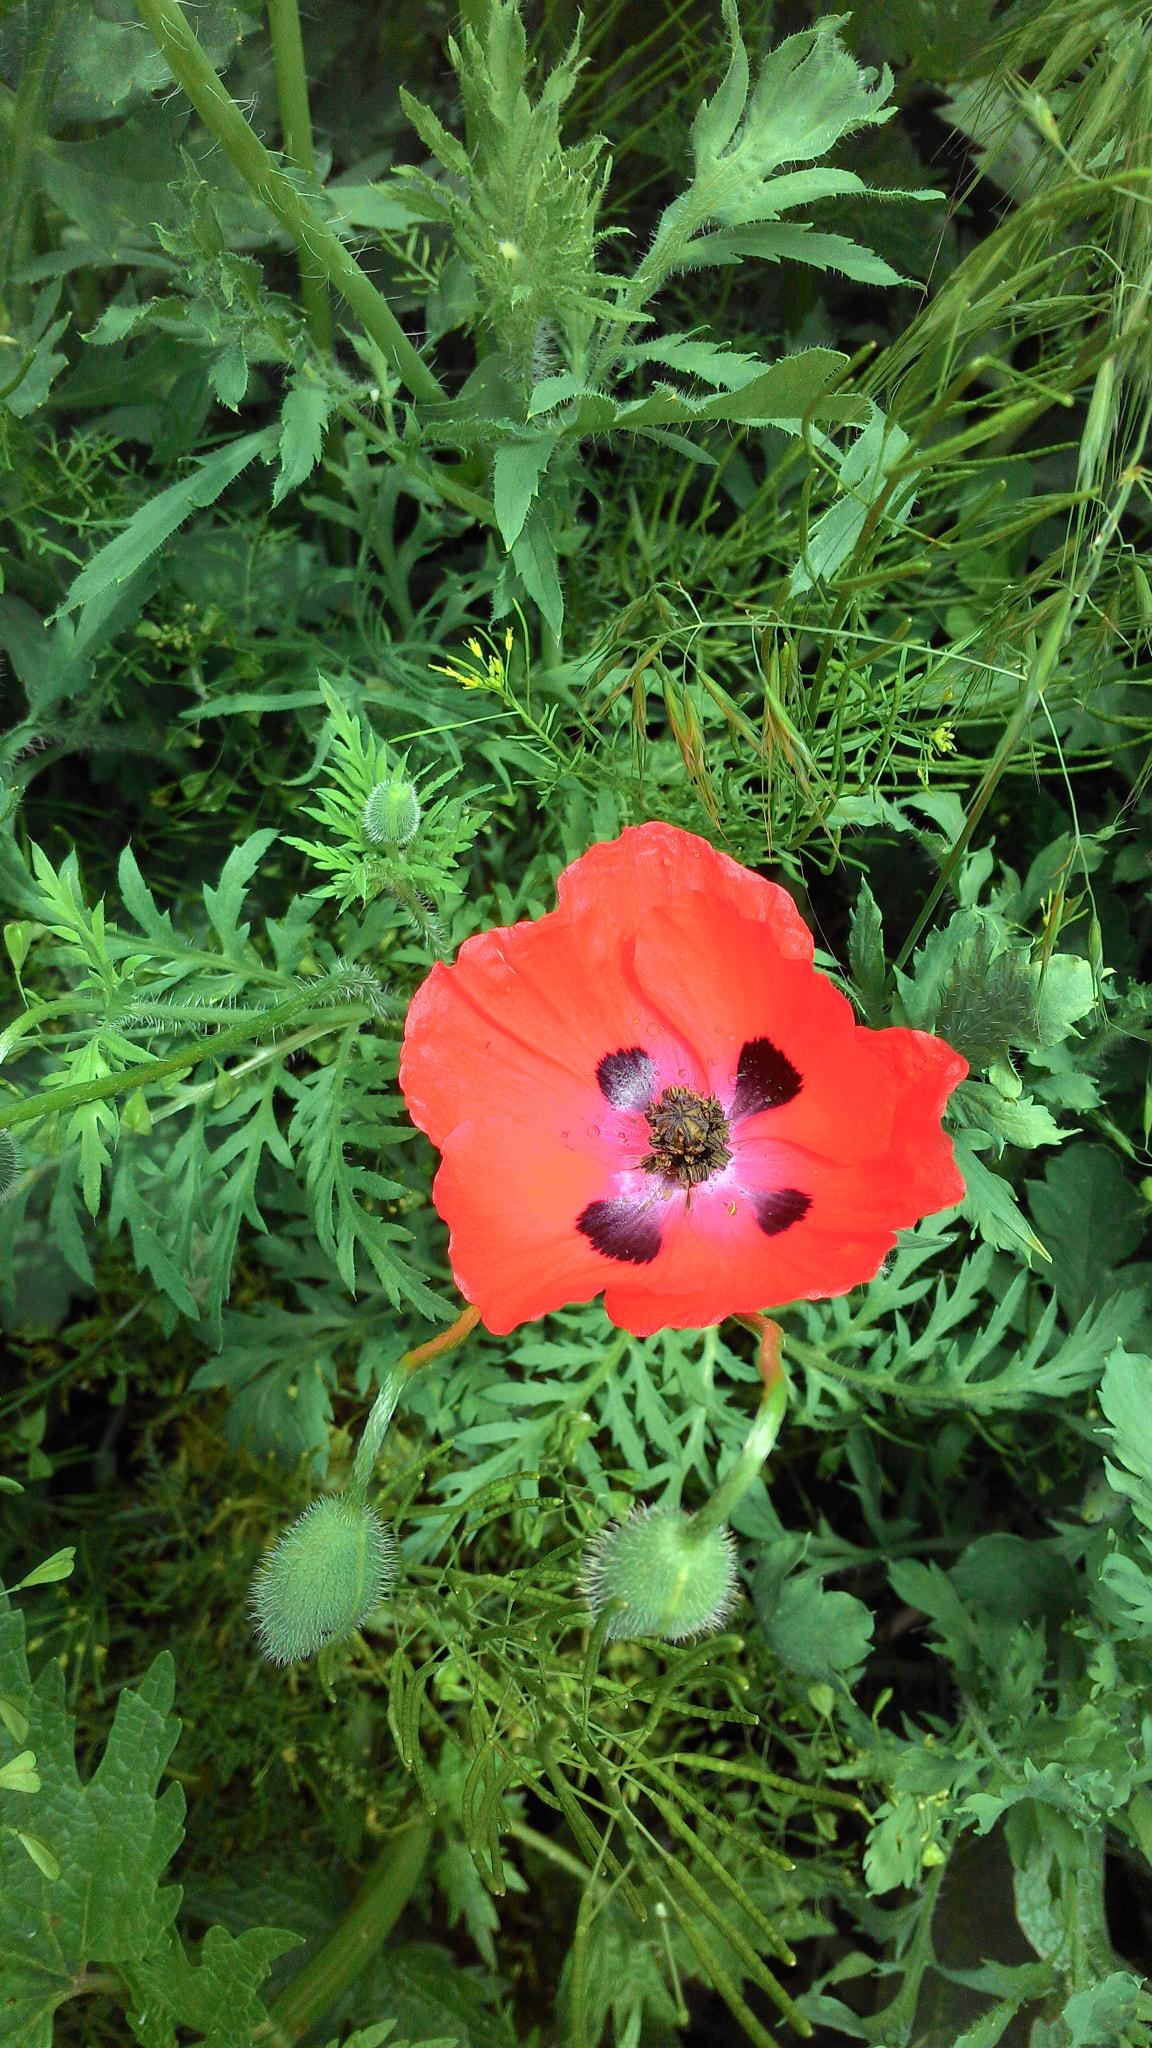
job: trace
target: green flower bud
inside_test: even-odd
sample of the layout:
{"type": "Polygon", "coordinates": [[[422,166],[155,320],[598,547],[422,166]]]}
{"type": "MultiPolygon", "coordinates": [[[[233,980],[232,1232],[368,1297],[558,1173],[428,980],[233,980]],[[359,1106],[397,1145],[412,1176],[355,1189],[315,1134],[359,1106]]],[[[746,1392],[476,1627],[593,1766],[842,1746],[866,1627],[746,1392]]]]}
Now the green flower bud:
{"type": "Polygon", "coordinates": [[[394,1580],[397,1564],[396,1540],[372,1511],[341,1496],[326,1496],[314,1502],[279,1540],[258,1571],[253,1584],[252,1603],[261,1650],[269,1660],[282,1665],[303,1660],[330,1643],[342,1640],[359,1627],[394,1580]]]}
{"type": "Polygon", "coordinates": [[[735,1604],[737,1572],[735,1543],[727,1527],[704,1528],[681,1508],[641,1506],[625,1520],[603,1531],[586,1554],[581,1587],[595,1615],[612,1602],[622,1600],[627,1604],[610,1619],[606,1633],[610,1641],[653,1635],[674,1641],[709,1634],[720,1628],[735,1604]]]}
{"type": "Polygon", "coordinates": [[[402,777],[375,784],[366,801],[362,819],[363,829],[367,837],[377,844],[386,843],[402,846],[412,839],[419,825],[421,813],[416,791],[412,783],[402,777]]]}

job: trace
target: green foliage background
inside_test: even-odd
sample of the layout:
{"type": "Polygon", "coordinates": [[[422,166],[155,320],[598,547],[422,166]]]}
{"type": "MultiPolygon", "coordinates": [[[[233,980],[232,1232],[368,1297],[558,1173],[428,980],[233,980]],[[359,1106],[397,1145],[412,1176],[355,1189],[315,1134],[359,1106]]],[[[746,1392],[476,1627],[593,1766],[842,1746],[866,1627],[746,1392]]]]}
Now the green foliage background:
{"type": "Polygon", "coordinates": [[[633,2048],[859,2039],[886,2048],[1088,2048],[1152,2042],[1152,1355],[1149,806],[1152,11],[1133,0],[865,0],[849,15],[711,0],[513,5],[236,9],[223,0],[0,0],[0,883],[9,984],[0,1036],[0,1569],[0,2039],[22,2048],[78,2043],[633,2048]],[[402,1546],[396,1589],[347,1643],[282,1672],[258,1661],[248,1587],[266,1544],[321,1490],[344,1485],[374,1391],[459,1312],[429,1191],[434,1161],[395,1088],[408,997],[472,931],[545,912],[564,863],[650,816],[681,824],[790,886],[864,1020],[937,1030],[971,1065],[949,1113],[967,1200],[909,1233],[871,1286],[783,1313],[792,1406],[767,1473],[736,1510],[743,1593],[729,1630],[695,1645],[602,1641],[578,1593],[586,1545],[637,1499],[697,1506],[738,1455],[760,1389],[751,1336],[737,1325],[632,1340],[591,1305],[438,1355],[410,1380],[377,1462],[371,1500],[402,1546]],[[389,842],[377,831],[377,789],[416,791],[419,826],[389,842]]]}

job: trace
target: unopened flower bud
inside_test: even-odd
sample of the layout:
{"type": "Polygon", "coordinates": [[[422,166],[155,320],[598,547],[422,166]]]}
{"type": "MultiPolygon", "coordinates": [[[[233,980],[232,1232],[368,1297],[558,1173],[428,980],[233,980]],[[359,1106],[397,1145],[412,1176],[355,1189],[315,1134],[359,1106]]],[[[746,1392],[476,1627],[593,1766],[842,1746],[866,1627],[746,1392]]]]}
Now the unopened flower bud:
{"type": "Polygon", "coordinates": [[[403,846],[409,842],[417,830],[421,815],[419,802],[413,783],[398,777],[374,785],[365,803],[362,821],[365,835],[376,844],[386,843],[403,846]]]}
{"type": "Polygon", "coordinates": [[[329,1643],[342,1640],[361,1625],[395,1578],[397,1558],[395,1539],[371,1510],[337,1495],[316,1500],[278,1541],[254,1578],[252,1602],[262,1654],[275,1663],[287,1664],[306,1659],[329,1643]]]}
{"type": "Polygon", "coordinates": [[[709,1634],[720,1628],[735,1604],[737,1568],[734,1540],[726,1527],[700,1527],[697,1520],[678,1507],[642,1507],[634,1510],[628,1519],[603,1531],[587,1552],[581,1586],[594,1614],[599,1615],[612,1602],[623,1600],[625,1606],[610,1619],[606,1633],[611,1641],[652,1635],[673,1641],[709,1634]]]}

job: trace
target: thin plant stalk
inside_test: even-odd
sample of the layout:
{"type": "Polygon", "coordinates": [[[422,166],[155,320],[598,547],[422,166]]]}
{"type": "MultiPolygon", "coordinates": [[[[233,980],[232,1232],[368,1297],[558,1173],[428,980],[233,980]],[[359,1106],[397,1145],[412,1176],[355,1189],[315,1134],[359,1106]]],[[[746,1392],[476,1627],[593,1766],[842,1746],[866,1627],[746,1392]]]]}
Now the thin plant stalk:
{"type": "MultiPolygon", "coordinates": [[[[284,160],[311,185],[315,180],[315,164],[306,68],[297,0],[268,0],[268,23],[273,52],[284,160]]],[[[301,292],[311,336],[320,352],[329,353],[333,343],[333,322],[326,273],[306,243],[297,244],[301,292]]]]}

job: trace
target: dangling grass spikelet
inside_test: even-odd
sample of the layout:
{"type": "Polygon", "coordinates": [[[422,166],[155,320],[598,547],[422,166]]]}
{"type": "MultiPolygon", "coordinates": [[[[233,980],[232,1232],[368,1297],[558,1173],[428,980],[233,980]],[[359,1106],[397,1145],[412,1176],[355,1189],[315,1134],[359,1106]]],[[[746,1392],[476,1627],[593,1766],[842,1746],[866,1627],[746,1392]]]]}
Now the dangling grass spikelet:
{"type": "Polygon", "coordinates": [[[350,1506],[342,1497],[330,1496],[316,1500],[278,1541],[255,1575],[251,1599],[261,1651],[269,1660],[282,1665],[303,1660],[330,1643],[342,1640],[360,1626],[395,1578],[397,1559],[395,1540],[370,1508],[350,1506]]]}
{"type": "Polygon", "coordinates": [[[17,1175],[18,1165],[16,1147],[8,1131],[0,1131],[0,1203],[2,1203],[14,1184],[17,1175]]]}
{"type": "Polygon", "coordinates": [[[736,1602],[736,1557],[734,1541],[727,1527],[697,1532],[692,1517],[679,1508],[642,1506],[634,1510],[627,1520],[605,1529],[587,1551],[581,1581],[582,1590],[595,1615],[611,1602],[622,1598],[627,1604],[609,1623],[606,1636],[612,1641],[654,1635],[675,1642],[719,1630],[736,1602]]]}

